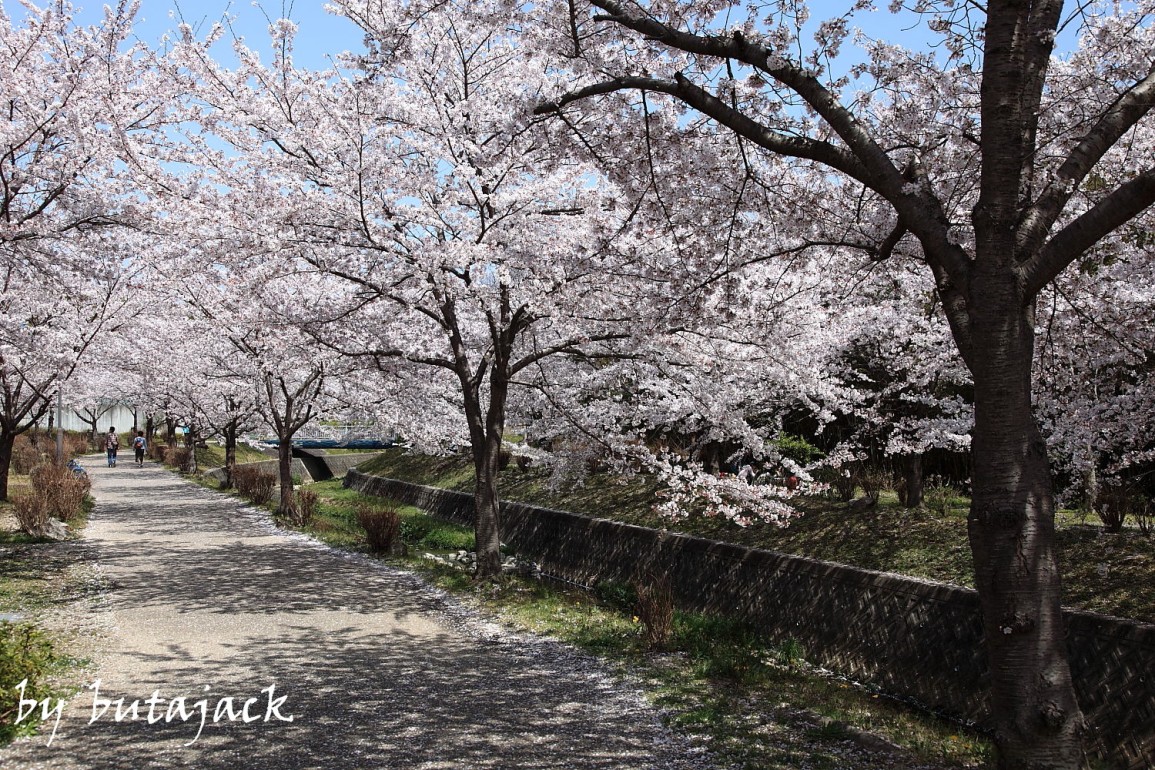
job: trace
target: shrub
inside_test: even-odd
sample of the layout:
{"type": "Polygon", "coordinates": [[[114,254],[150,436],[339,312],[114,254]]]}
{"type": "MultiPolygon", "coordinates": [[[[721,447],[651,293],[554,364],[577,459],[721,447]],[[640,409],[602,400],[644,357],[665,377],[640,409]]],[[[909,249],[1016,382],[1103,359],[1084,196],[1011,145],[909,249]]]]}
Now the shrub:
{"type": "Polygon", "coordinates": [[[89,451],[89,438],[87,432],[74,433],[70,432],[66,432],[64,436],[64,448],[66,457],[73,457],[85,454],[89,451]]]}
{"type": "Polygon", "coordinates": [[[446,523],[437,523],[416,543],[424,549],[448,551],[453,550],[464,550],[471,551],[475,549],[475,540],[473,530],[446,523]]]}
{"type": "Polygon", "coordinates": [[[400,518],[396,509],[377,507],[365,503],[357,504],[355,511],[358,524],[365,530],[370,550],[375,553],[387,553],[391,551],[397,538],[400,528],[400,518]]]}
{"type": "MultiPolygon", "coordinates": [[[[470,551],[474,549],[474,539],[472,529],[439,521],[425,514],[405,515],[400,520],[399,537],[403,543],[434,551],[452,551],[463,550],[470,551]]],[[[384,504],[388,507],[396,508],[400,505],[393,501],[389,501],[384,504]]]]}
{"type": "Polygon", "coordinates": [[[773,440],[772,444],[782,456],[800,465],[807,465],[822,457],[823,453],[819,448],[811,444],[803,437],[782,433],[773,440]]]}
{"type": "Polygon", "coordinates": [[[14,446],[11,461],[10,469],[12,473],[19,475],[27,475],[41,460],[41,453],[29,442],[18,441],[14,446]]]}
{"type": "Polygon", "coordinates": [[[638,594],[634,585],[611,580],[600,580],[594,587],[594,594],[604,605],[623,611],[630,611],[638,606],[638,594]]]}
{"type": "Polygon", "coordinates": [[[232,469],[232,481],[233,485],[239,494],[247,497],[255,480],[255,476],[258,471],[257,468],[237,465],[232,469]]]}
{"type": "Polygon", "coordinates": [[[27,679],[23,695],[27,699],[41,700],[54,694],[46,684],[49,672],[57,663],[57,657],[49,640],[44,634],[32,625],[0,622],[0,683],[4,683],[0,690],[0,743],[6,742],[17,736],[30,733],[41,721],[37,718],[27,717],[19,724],[15,723],[19,713],[20,692],[15,686],[27,679]]]}
{"type": "Polygon", "coordinates": [[[852,500],[858,485],[857,474],[849,467],[833,468],[828,467],[820,469],[816,476],[819,481],[828,485],[830,496],[842,502],[848,502],[852,500]]]}
{"type": "Polygon", "coordinates": [[[295,523],[301,526],[307,526],[312,523],[317,511],[319,498],[318,494],[312,490],[304,489],[300,489],[296,491],[296,519],[295,523]]]}
{"type": "Polygon", "coordinates": [[[924,490],[923,497],[923,505],[943,518],[948,515],[958,493],[953,487],[945,483],[939,477],[934,477],[924,490]]]}
{"type": "Polygon", "coordinates": [[[33,468],[30,475],[31,489],[28,493],[13,496],[13,511],[21,530],[35,537],[42,537],[47,533],[49,521],[54,518],[63,521],[71,521],[83,511],[85,500],[90,488],[87,477],[78,477],[66,466],[60,466],[53,463],[45,463],[33,468]]]}
{"type": "Polygon", "coordinates": [[[12,496],[13,512],[16,518],[20,530],[34,537],[42,537],[46,534],[50,517],[46,503],[43,497],[35,493],[25,493],[12,496]]]}
{"type": "Polygon", "coordinates": [[[1127,516],[1132,510],[1135,496],[1132,489],[1126,485],[1106,483],[1100,488],[1095,511],[1102,522],[1106,531],[1116,533],[1122,530],[1127,516]]]}
{"type": "Polygon", "coordinates": [[[164,463],[168,452],[168,446],[163,443],[149,443],[148,453],[151,459],[164,463]]]}
{"type": "Polygon", "coordinates": [[[239,493],[258,505],[263,505],[271,499],[278,479],[274,474],[265,472],[256,467],[248,466],[236,466],[233,471],[233,484],[239,493]]]}
{"type": "Polygon", "coordinates": [[[660,649],[668,645],[673,629],[674,610],[672,590],[668,576],[650,574],[646,579],[635,584],[637,598],[636,613],[643,627],[643,642],[648,649],[660,649]]]}
{"type": "Polygon", "coordinates": [[[90,490],[90,483],[87,477],[78,477],[68,467],[51,463],[45,463],[33,469],[30,475],[31,483],[34,492],[43,498],[49,515],[63,521],[70,521],[82,512],[85,498],[90,490]]]}
{"type": "Polygon", "coordinates": [[[414,544],[419,543],[435,529],[436,523],[431,517],[425,516],[408,516],[401,521],[400,528],[400,536],[404,542],[414,544]]]}
{"type": "Polygon", "coordinates": [[[192,473],[194,469],[194,454],[192,449],[188,447],[177,447],[169,454],[169,462],[172,466],[177,468],[181,473],[192,473]]]}
{"type": "Polygon", "coordinates": [[[773,658],[781,665],[789,667],[794,667],[804,660],[804,649],[800,642],[793,637],[788,637],[781,641],[772,652],[773,658]]]}
{"type": "Polygon", "coordinates": [[[882,491],[888,488],[891,481],[891,473],[875,465],[865,465],[857,472],[857,481],[862,486],[864,493],[873,503],[877,502],[882,491]]]}
{"type": "Polygon", "coordinates": [[[261,472],[256,475],[256,479],[248,498],[254,503],[258,505],[263,505],[269,502],[272,498],[277,485],[277,479],[274,474],[261,472]]]}

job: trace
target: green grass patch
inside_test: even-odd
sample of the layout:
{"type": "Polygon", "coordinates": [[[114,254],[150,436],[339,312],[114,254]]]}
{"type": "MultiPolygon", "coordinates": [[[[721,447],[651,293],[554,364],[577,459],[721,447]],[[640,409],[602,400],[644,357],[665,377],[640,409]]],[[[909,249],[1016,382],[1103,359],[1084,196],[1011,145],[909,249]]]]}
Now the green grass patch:
{"type": "Polygon", "coordinates": [[[59,589],[59,574],[57,570],[46,566],[40,555],[48,552],[52,544],[41,541],[30,545],[18,545],[4,549],[0,563],[0,612],[27,612],[47,607],[52,603],[59,589]]]}
{"type": "Polygon", "coordinates": [[[44,612],[93,590],[93,583],[75,572],[76,558],[74,551],[53,542],[0,545],[0,612],[17,614],[23,616],[18,622],[0,622],[0,745],[18,736],[31,734],[40,724],[39,719],[29,717],[16,724],[18,692],[15,688],[22,680],[29,680],[24,693],[26,698],[66,697],[80,686],[81,670],[89,664],[64,652],[73,647],[81,636],[74,631],[47,631],[35,625],[44,612]]]}
{"type": "MultiPolygon", "coordinates": [[[[209,441],[206,446],[195,448],[197,467],[203,471],[225,466],[225,448],[209,441]]],[[[239,444],[236,449],[236,462],[240,464],[264,461],[276,459],[276,454],[264,453],[246,444],[239,444]]]]}
{"type": "MultiPolygon", "coordinates": [[[[356,510],[358,502],[370,500],[380,504],[382,500],[366,497],[344,487],[339,479],[313,483],[307,487],[318,494],[319,502],[315,519],[307,530],[319,539],[333,546],[367,551],[365,533],[357,523],[356,510]]],[[[415,553],[426,551],[438,553],[472,549],[474,545],[473,529],[437,520],[413,506],[396,506],[401,522],[400,536],[407,549],[415,553]]]]}
{"type": "Polygon", "coordinates": [[[66,670],[72,661],[57,652],[54,642],[47,634],[32,624],[0,622],[0,744],[8,743],[15,737],[32,734],[40,724],[40,710],[31,715],[25,712],[22,720],[19,705],[21,698],[38,700],[61,697],[62,693],[58,687],[52,684],[53,677],[66,670]]]}

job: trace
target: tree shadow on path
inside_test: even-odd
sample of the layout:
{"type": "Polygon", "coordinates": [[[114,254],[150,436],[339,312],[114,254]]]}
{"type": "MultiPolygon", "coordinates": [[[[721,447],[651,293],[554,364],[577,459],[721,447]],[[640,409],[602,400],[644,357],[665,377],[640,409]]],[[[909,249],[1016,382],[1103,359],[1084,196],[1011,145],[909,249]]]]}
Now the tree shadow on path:
{"type": "Polygon", "coordinates": [[[113,637],[98,670],[101,698],[139,700],[138,718],[115,721],[115,704],[93,723],[94,693],[90,687],[74,695],[52,746],[46,746],[50,723],[35,737],[0,752],[0,766],[80,768],[249,768],[253,770],[311,768],[686,768],[706,766],[705,757],[666,731],[640,697],[613,682],[595,662],[556,643],[470,633],[468,615],[410,575],[275,531],[256,510],[241,508],[235,500],[196,487],[156,467],[100,469],[93,474],[97,503],[88,534],[97,562],[108,578],[113,637]],[[251,723],[213,716],[224,697],[238,713],[249,698],[251,723]],[[189,718],[165,721],[172,698],[184,696],[189,718]],[[270,685],[285,702],[270,712],[270,685]],[[158,689],[159,696],[149,725],[147,699],[158,689]],[[195,703],[204,699],[207,719],[198,738],[201,716],[195,703]]]}

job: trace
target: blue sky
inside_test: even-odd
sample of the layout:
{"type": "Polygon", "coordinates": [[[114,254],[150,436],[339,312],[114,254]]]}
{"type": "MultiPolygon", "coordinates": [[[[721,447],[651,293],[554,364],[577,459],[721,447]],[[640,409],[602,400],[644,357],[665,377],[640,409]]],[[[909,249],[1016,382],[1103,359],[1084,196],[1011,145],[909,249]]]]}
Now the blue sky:
{"type": "MultiPolygon", "coordinates": [[[[269,0],[258,7],[248,0],[143,0],[137,20],[137,35],[148,44],[155,45],[167,31],[174,29],[182,19],[199,31],[199,36],[206,34],[214,22],[230,17],[236,34],[245,38],[250,47],[264,51],[268,46],[267,19],[287,17],[295,21],[299,27],[295,58],[298,65],[314,68],[326,67],[332,54],[348,50],[361,50],[361,31],[348,20],[324,11],[325,0],[269,0]]],[[[116,0],[73,0],[81,10],[80,19],[85,22],[95,22],[100,19],[105,2],[112,3],[116,0]]],[[[219,54],[224,58],[228,57],[227,44],[219,54]]]]}

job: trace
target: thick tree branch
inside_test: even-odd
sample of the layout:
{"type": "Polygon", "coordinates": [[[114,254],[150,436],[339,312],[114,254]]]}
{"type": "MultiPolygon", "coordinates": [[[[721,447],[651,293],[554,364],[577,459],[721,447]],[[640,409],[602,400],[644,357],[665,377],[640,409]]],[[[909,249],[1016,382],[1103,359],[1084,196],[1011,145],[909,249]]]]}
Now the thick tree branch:
{"type": "Polygon", "coordinates": [[[550,356],[562,353],[573,353],[580,352],[581,346],[593,342],[600,342],[627,339],[630,335],[622,333],[597,335],[584,338],[567,340],[549,347],[536,350],[510,365],[508,374],[511,378],[520,371],[550,356]]]}
{"type": "Polygon", "coordinates": [[[537,115],[557,112],[570,103],[594,96],[626,90],[638,90],[665,93],[682,101],[759,146],[773,153],[816,161],[841,171],[867,185],[866,172],[850,153],[829,143],[784,134],[773,130],[755,121],[692,83],[679,72],[672,81],[649,77],[622,77],[586,87],[564,95],[556,102],[541,105],[534,110],[537,115]]]}
{"type": "Polygon", "coordinates": [[[1020,245],[1024,247],[1023,253],[1032,253],[1040,245],[1070,199],[1097,163],[1117,141],[1155,108],[1155,65],[1145,78],[1120,95],[1071,152],[1055,174],[1054,178],[1042,192],[1024,220],[1020,233],[1020,245]]]}
{"type": "Polygon", "coordinates": [[[1150,167],[1113,191],[1096,205],[1055,234],[1021,269],[1020,278],[1024,298],[1029,301],[1064,269],[1093,245],[1155,203],[1155,167],[1150,167]]]}
{"type": "Polygon", "coordinates": [[[719,59],[739,61],[760,71],[792,90],[822,117],[847,147],[781,134],[760,124],[688,80],[681,72],[670,81],[649,77],[623,77],[579,89],[551,104],[538,107],[539,114],[556,110],[578,99],[632,88],[668,93],[769,151],[786,156],[811,159],[843,173],[882,195],[894,207],[899,217],[922,244],[928,261],[938,264],[963,293],[969,284],[970,258],[950,239],[950,222],[929,185],[910,184],[883,148],[875,142],[869,130],[812,73],[759,43],[750,41],[739,33],[727,35],[700,35],[676,29],[650,17],[633,14],[618,0],[591,0],[592,4],[605,10],[608,15],[596,16],[595,20],[616,23],[680,51],[719,59]]]}

